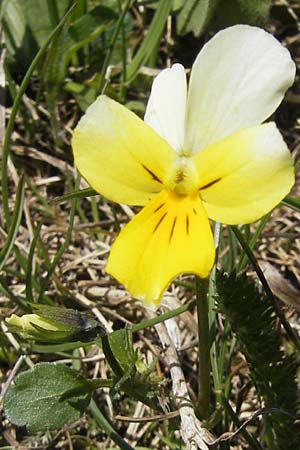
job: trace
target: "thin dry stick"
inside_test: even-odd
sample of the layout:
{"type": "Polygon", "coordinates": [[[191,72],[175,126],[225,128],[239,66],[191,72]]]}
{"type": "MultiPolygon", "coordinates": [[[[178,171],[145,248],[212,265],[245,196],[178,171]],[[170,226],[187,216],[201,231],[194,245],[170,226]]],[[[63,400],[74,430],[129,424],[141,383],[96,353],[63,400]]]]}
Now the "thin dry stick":
{"type": "Polygon", "coordinates": [[[160,415],[147,416],[143,417],[133,416],[128,416],[116,415],[112,418],[115,420],[118,420],[122,422],[132,422],[136,423],[149,422],[155,422],[169,420],[177,417],[180,415],[179,411],[173,411],[168,413],[160,415]]]}
{"type": "Polygon", "coordinates": [[[24,355],[20,355],[15,364],[10,374],[3,387],[2,388],[0,396],[0,405],[9,387],[20,368],[22,364],[25,357],[24,355]]]}
{"type": "MultiPolygon", "coordinates": [[[[172,380],[172,386],[175,403],[179,411],[181,422],[181,430],[180,430],[184,443],[186,444],[187,450],[194,450],[198,449],[203,450],[209,450],[206,444],[210,444],[214,439],[207,429],[203,428],[201,423],[197,418],[193,409],[182,369],[178,359],[176,350],[168,334],[164,324],[161,323],[155,326],[155,327],[161,341],[168,364],[172,380]]],[[[147,314],[153,318],[153,313],[152,314],[148,309],[147,314]]]]}
{"type": "Polygon", "coordinates": [[[255,419],[261,415],[263,415],[275,412],[276,413],[280,413],[282,414],[299,420],[299,417],[286,411],[279,408],[267,407],[266,408],[262,408],[258,410],[248,419],[236,430],[233,432],[226,432],[224,433],[214,441],[209,443],[211,446],[215,446],[217,444],[221,442],[230,440],[235,437],[244,429],[255,419]]]}

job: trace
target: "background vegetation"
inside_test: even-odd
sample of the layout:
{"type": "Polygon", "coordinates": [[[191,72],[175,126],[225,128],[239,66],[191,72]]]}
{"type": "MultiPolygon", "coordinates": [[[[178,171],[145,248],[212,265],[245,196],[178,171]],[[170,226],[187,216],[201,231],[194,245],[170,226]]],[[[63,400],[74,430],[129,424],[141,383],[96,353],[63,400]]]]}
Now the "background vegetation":
{"type": "MultiPolygon", "coordinates": [[[[1,0],[0,5],[1,31],[0,84],[0,136],[2,151],[0,235],[0,297],[1,325],[0,336],[1,426],[0,447],[8,449],[84,449],[135,448],[180,449],[186,446],[181,436],[177,405],[161,329],[154,329],[154,324],[174,316],[166,325],[178,349],[178,360],[182,369],[191,402],[195,402],[198,394],[197,366],[198,350],[194,280],[184,275],[171,286],[168,308],[163,307],[155,318],[103,272],[112,239],[134,213],[134,209],[109,203],[90,189],[74,170],[70,140],[73,128],[89,104],[103,91],[143,117],[153,77],[163,68],[177,61],[190,68],[201,47],[217,30],[236,23],[246,23],[262,26],[277,37],[290,51],[299,70],[300,58],[300,8],[298,0],[106,0],[1,0]],[[58,334],[37,326],[25,335],[8,328],[4,319],[14,313],[20,315],[31,312],[63,328],[64,334],[58,334]],[[67,313],[52,307],[72,308],[67,313]]],[[[222,436],[213,447],[219,449],[264,449],[297,450],[300,441],[299,408],[299,365],[300,207],[298,184],[275,211],[252,226],[215,228],[220,235],[218,263],[211,274],[209,289],[209,319],[211,327],[212,392],[206,417],[198,415],[207,433],[207,445],[222,436]],[[236,434],[223,434],[235,431],[248,419],[250,423],[236,434]]],[[[298,71],[296,81],[274,117],[295,158],[297,175],[299,170],[300,89],[298,71]]]]}

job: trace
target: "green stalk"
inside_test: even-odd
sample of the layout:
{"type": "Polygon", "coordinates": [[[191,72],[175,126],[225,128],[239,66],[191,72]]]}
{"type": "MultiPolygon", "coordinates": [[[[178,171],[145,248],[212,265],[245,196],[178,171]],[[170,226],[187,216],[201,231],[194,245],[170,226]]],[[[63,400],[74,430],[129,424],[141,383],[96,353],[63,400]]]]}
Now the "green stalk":
{"type": "Polygon", "coordinates": [[[221,397],[222,393],[221,382],[223,372],[219,370],[218,357],[215,335],[215,322],[216,316],[215,299],[217,294],[216,285],[216,275],[217,271],[216,267],[218,255],[218,249],[220,237],[221,225],[219,222],[215,222],[214,239],[216,250],[216,258],[215,263],[212,269],[209,277],[208,298],[208,316],[210,335],[211,340],[210,355],[214,387],[217,403],[221,405],[221,397]]]}
{"type": "Polygon", "coordinates": [[[136,332],[146,328],[148,328],[169,319],[177,316],[185,312],[190,310],[194,307],[195,303],[196,302],[192,301],[188,303],[177,308],[173,310],[167,311],[167,312],[155,317],[141,322],[132,326],[132,332],[136,332]]]}
{"type": "Polygon", "coordinates": [[[210,339],[209,332],[208,309],[208,300],[207,296],[208,290],[208,279],[201,279],[196,276],[196,302],[197,306],[198,328],[199,352],[199,368],[198,377],[199,381],[198,394],[198,404],[197,411],[201,419],[205,419],[209,416],[210,404],[210,339]]]}

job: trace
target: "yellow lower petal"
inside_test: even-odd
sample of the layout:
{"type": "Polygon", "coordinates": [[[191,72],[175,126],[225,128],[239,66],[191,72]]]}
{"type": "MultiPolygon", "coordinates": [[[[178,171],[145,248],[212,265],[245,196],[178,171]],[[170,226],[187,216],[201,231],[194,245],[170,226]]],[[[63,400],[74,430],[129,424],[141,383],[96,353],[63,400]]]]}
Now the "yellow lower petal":
{"type": "Polygon", "coordinates": [[[209,217],[214,220],[229,224],[238,224],[254,222],[274,208],[289,192],[294,182],[294,174],[293,161],[289,151],[274,123],[271,122],[237,132],[226,138],[208,147],[194,156],[194,161],[198,169],[200,184],[200,195],[203,201],[203,205],[209,217]]]}
{"type": "Polygon", "coordinates": [[[123,284],[133,297],[137,298],[148,304],[158,304],[170,281],[181,273],[193,273],[203,278],[207,276],[213,264],[215,253],[213,239],[208,219],[197,192],[187,196],[181,196],[165,190],[160,193],[130,221],[121,232],[114,243],[110,254],[106,270],[110,274],[123,284]]]}

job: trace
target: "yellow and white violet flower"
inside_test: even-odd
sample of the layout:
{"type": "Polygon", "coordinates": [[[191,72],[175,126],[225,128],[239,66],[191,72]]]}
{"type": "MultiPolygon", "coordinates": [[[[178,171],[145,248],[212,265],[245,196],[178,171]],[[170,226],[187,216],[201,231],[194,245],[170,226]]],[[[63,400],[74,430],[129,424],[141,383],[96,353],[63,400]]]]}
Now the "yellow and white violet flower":
{"type": "Polygon", "coordinates": [[[215,250],[209,219],[228,224],[240,224],[254,222],[270,211],[290,190],[294,182],[293,160],[274,122],[263,123],[280,104],[287,89],[294,81],[295,67],[288,51],[271,35],[261,29],[244,25],[238,25],[219,32],[200,51],[192,68],[188,92],[184,68],[180,63],[164,70],[155,78],[147,107],[144,121],[120,104],[102,95],[90,106],[74,131],[73,147],[76,166],[87,181],[96,191],[115,202],[145,206],[120,233],[113,244],[107,264],[106,271],[122,283],[132,295],[148,304],[157,304],[171,280],[181,273],[192,273],[202,277],[207,276],[214,262],[215,250]]]}

